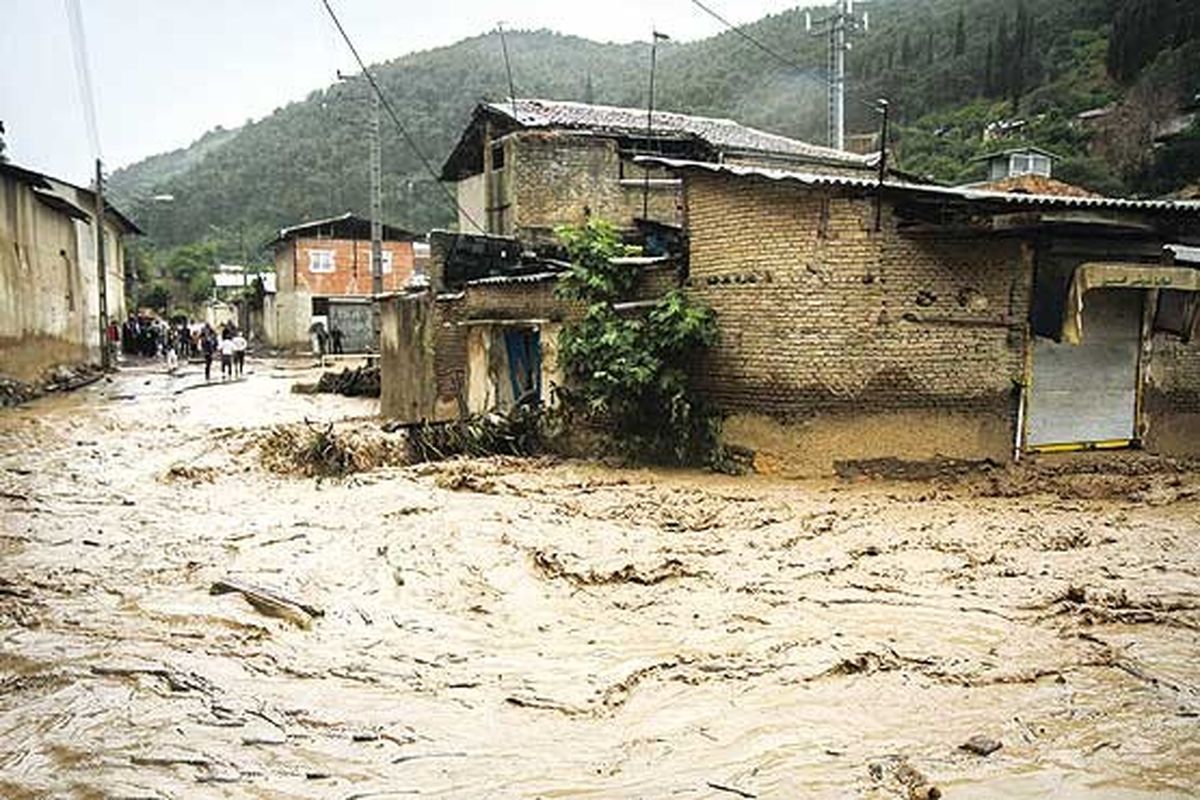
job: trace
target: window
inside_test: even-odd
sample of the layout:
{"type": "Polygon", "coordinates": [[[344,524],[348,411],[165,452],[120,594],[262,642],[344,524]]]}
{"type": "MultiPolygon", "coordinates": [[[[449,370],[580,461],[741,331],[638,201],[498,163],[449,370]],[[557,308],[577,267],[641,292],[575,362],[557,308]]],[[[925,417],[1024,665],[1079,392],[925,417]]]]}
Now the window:
{"type": "Polygon", "coordinates": [[[382,274],[389,274],[392,272],[393,260],[393,255],[391,251],[385,250],[381,252],[381,268],[382,274]]]}
{"type": "Polygon", "coordinates": [[[309,257],[309,271],[312,273],[331,273],[335,271],[334,251],[330,250],[321,250],[311,249],[308,251],[309,257]]]}
{"type": "Polygon", "coordinates": [[[1035,153],[1012,154],[1010,162],[1010,175],[1017,176],[1031,174],[1049,176],[1051,172],[1051,162],[1047,156],[1035,153]]]}

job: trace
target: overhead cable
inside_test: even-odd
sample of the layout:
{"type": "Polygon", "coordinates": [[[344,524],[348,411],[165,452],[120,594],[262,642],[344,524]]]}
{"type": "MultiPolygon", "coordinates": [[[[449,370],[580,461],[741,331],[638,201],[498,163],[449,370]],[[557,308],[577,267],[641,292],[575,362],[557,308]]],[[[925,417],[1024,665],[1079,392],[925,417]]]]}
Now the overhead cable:
{"type": "Polygon", "coordinates": [[[440,188],[451,206],[455,208],[461,217],[469,222],[478,230],[484,230],[468,211],[460,204],[454,194],[441,182],[439,174],[397,114],[391,102],[385,94],[377,81],[366,65],[328,0],[320,0],[337,29],[381,103],[409,146],[440,188]]]}

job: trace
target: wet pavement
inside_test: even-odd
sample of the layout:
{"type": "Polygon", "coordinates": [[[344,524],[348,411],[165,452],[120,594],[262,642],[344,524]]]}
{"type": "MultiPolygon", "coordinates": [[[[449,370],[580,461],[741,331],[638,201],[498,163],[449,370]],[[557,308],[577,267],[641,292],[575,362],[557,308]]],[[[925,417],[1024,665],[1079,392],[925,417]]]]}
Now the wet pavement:
{"type": "Polygon", "coordinates": [[[1,797],[246,797],[259,798],[513,797],[1126,798],[1200,795],[1200,478],[1188,470],[1132,469],[1121,475],[994,475],[951,481],[784,482],[537,460],[489,459],[379,469],[336,480],[290,477],[263,469],[255,445],[272,424],[333,421],[373,429],[376,401],[290,393],[291,383],[316,376],[289,363],[252,362],[245,381],[205,386],[193,366],[173,378],[153,365],[134,366],[83,391],[0,412],[0,789],[1,797]],[[238,593],[210,594],[218,580],[261,587],[321,611],[321,616],[278,614],[238,593]],[[1003,745],[986,757],[959,746],[978,735],[1003,745]]]}

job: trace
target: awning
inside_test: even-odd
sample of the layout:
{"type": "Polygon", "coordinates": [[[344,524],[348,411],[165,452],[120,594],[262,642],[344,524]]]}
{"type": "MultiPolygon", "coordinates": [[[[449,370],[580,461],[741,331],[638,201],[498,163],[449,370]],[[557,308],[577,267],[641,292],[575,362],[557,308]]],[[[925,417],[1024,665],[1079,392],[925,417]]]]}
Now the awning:
{"type": "Polygon", "coordinates": [[[1196,292],[1200,291],[1200,270],[1181,267],[1128,263],[1088,262],[1076,268],[1071,281],[1063,323],[1062,340],[1071,344],[1079,344],[1083,338],[1082,324],[1084,297],[1087,292],[1094,289],[1151,289],[1196,292]]]}

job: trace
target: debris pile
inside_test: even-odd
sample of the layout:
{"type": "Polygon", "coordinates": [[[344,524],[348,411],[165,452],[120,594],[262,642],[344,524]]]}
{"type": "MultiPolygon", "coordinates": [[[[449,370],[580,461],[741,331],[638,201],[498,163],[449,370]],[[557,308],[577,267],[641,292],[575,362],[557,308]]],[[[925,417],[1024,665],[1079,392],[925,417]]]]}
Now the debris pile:
{"type": "Polygon", "coordinates": [[[103,370],[97,366],[86,364],[73,365],[75,366],[60,365],[47,370],[38,381],[31,383],[19,380],[10,376],[0,375],[0,407],[7,407],[19,405],[51,392],[72,391],[93,383],[103,376],[103,370]]]}
{"type": "Polygon", "coordinates": [[[387,466],[399,466],[409,463],[407,448],[402,439],[388,436],[379,431],[359,430],[336,431],[332,422],[321,426],[307,422],[301,425],[289,425],[277,426],[267,431],[257,442],[260,462],[269,470],[278,474],[311,477],[341,477],[387,466]]]}
{"type": "Polygon", "coordinates": [[[16,406],[40,396],[41,392],[36,386],[5,376],[0,376],[0,407],[16,406]]]}
{"type": "Polygon", "coordinates": [[[426,423],[408,428],[408,439],[412,463],[441,460],[461,455],[478,457],[496,455],[527,456],[536,454],[543,449],[541,418],[537,410],[518,408],[506,415],[500,414],[479,415],[444,423],[426,423]]]}
{"type": "Polygon", "coordinates": [[[317,384],[316,391],[320,393],[334,393],[352,397],[379,397],[381,393],[380,367],[375,365],[352,368],[347,368],[340,372],[329,372],[323,373],[317,384]]]}

